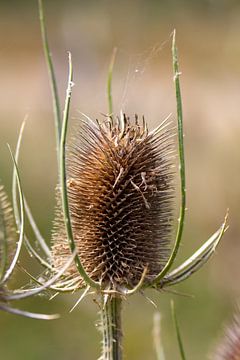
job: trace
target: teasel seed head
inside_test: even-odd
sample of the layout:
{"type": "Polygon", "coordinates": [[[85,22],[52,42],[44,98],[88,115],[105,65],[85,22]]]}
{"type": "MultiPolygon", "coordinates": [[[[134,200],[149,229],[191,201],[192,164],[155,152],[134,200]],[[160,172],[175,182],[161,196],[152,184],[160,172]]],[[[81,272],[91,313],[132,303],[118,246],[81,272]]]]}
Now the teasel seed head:
{"type": "Polygon", "coordinates": [[[225,333],[223,338],[219,344],[216,350],[214,355],[210,358],[213,360],[240,360],[240,314],[238,309],[238,312],[234,315],[232,323],[228,326],[226,326],[225,333]]]}
{"type": "Polygon", "coordinates": [[[3,278],[5,271],[10,264],[14,254],[14,250],[17,239],[17,235],[16,231],[14,218],[12,208],[9,202],[6,194],[2,185],[0,185],[0,280],[3,278]]]}
{"type": "Polygon", "coordinates": [[[0,185],[0,304],[5,302],[5,296],[7,289],[7,285],[4,280],[5,275],[14,255],[14,250],[17,239],[17,236],[14,219],[12,208],[9,202],[6,194],[2,185],[0,185]]]}
{"type": "MultiPolygon", "coordinates": [[[[140,122],[136,114],[134,121],[122,114],[118,119],[108,118],[101,122],[88,120],[81,121],[81,127],[77,129],[69,149],[67,158],[68,196],[73,234],[79,257],[84,268],[91,278],[101,283],[103,287],[116,289],[122,286],[132,286],[137,284],[141,278],[143,272],[147,267],[147,273],[144,280],[145,285],[151,282],[164,266],[169,256],[173,218],[174,181],[174,130],[166,123],[149,133],[144,118],[140,122]]],[[[61,214],[58,210],[56,217],[53,236],[53,264],[56,268],[60,268],[69,256],[70,252],[61,214]]],[[[79,279],[79,287],[85,286],[76,268],[72,266],[68,271],[67,276],[79,279]]]]}

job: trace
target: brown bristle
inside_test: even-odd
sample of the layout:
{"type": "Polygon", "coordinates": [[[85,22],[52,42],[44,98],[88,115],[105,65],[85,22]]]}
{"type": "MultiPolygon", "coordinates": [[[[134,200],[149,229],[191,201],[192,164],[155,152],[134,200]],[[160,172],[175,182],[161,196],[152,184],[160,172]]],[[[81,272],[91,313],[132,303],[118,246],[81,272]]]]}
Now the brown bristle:
{"type": "Polygon", "coordinates": [[[222,340],[219,344],[215,353],[211,358],[211,359],[216,360],[240,360],[240,317],[239,310],[238,312],[234,317],[233,321],[230,325],[226,327],[224,338],[222,340]]]}
{"type": "MultiPolygon", "coordinates": [[[[169,255],[169,251],[173,214],[173,206],[172,202],[174,194],[173,177],[173,130],[164,126],[152,132],[148,132],[144,119],[141,125],[136,115],[134,123],[124,115],[115,121],[111,119],[102,123],[82,122],[81,128],[76,135],[68,155],[68,193],[73,233],[79,256],[86,271],[94,280],[113,287],[120,285],[134,285],[140,280],[143,270],[147,267],[145,282],[151,281],[163,267],[169,255]]],[[[58,215],[55,224],[55,231],[53,237],[53,258],[55,267],[61,266],[69,255],[69,246],[66,239],[65,231],[59,227],[60,215],[58,215]]],[[[72,267],[68,270],[69,275],[79,276],[76,268],[72,267]]]]}

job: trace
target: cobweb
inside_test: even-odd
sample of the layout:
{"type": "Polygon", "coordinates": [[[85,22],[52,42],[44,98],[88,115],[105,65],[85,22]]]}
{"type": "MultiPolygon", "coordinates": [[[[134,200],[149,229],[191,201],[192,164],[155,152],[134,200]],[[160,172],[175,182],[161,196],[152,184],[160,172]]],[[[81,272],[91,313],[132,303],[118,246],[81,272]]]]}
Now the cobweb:
{"type": "MultiPolygon", "coordinates": [[[[165,48],[170,46],[171,42],[171,38],[172,34],[170,34],[164,41],[155,43],[155,44],[142,52],[130,54],[126,51],[122,49],[118,49],[118,54],[123,54],[124,58],[128,58],[128,62],[126,76],[124,77],[122,95],[121,93],[117,103],[117,108],[125,112],[133,96],[134,89],[138,87],[144,79],[146,74],[148,75],[151,69],[151,66],[156,58],[158,58],[162,52],[165,48]]],[[[113,88],[114,86],[114,79],[113,81],[113,88]]],[[[116,68],[114,72],[117,72],[116,68]]]]}

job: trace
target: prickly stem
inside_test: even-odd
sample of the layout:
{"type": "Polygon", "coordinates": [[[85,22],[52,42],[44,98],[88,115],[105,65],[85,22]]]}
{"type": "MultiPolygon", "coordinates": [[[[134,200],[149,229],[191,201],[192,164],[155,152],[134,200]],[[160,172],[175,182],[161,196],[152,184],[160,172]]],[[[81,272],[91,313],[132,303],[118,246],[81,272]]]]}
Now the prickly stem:
{"type": "Polygon", "coordinates": [[[101,360],[122,360],[122,336],[121,313],[121,304],[122,300],[117,297],[113,297],[109,296],[106,302],[102,304],[101,314],[102,328],[102,337],[103,335],[102,344],[102,355],[101,360]]]}

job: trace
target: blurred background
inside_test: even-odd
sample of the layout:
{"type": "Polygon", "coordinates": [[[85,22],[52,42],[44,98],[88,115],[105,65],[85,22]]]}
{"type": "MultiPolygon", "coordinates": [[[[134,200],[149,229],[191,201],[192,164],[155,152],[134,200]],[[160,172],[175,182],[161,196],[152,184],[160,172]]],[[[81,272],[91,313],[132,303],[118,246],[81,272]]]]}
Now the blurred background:
{"type": "MultiPolygon", "coordinates": [[[[114,109],[116,113],[122,109],[131,115],[135,113],[144,114],[152,128],[170,113],[174,122],[176,108],[172,75],[171,52],[171,32],[176,28],[180,62],[184,118],[187,185],[187,216],[185,232],[177,263],[183,260],[202,244],[220,225],[224,218],[226,209],[230,208],[230,227],[212,260],[197,274],[171,291],[157,294],[153,291],[145,294],[155,302],[162,315],[162,339],[167,359],[179,359],[176,337],[171,319],[170,300],[174,299],[184,342],[187,358],[197,360],[207,359],[221,333],[223,325],[233,312],[240,295],[240,225],[239,221],[240,201],[240,153],[239,149],[240,127],[239,117],[240,113],[240,2],[236,0],[207,0],[197,1],[181,0],[83,1],[79,0],[59,1],[48,0],[44,2],[49,36],[62,104],[64,100],[67,76],[67,50],[72,52],[75,82],[71,112],[72,124],[80,119],[82,112],[94,118],[100,118],[107,110],[106,87],[107,70],[113,48],[117,46],[118,50],[113,79],[114,109]]],[[[6,143],[15,146],[19,129],[24,117],[28,116],[25,130],[20,162],[20,167],[24,190],[43,235],[50,242],[52,221],[54,212],[54,191],[57,180],[54,125],[51,104],[51,96],[41,42],[38,17],[37,1],[27,0],[15,1],[0,0],[0,177],[10,194],[12,165],[6,143]]],[[[90,297],[83,301],[72,314],[68,312],[80,294],[60,296],[49,302],[45,296],[15,304],[27,310],[51,313],[59,312],[63,315],[60,320],[49,322],[31,320],[3,313],[0,314],[0,339],[1,359],[15,360],[26,359],[89,360],[99,358],[101,336],[96,329],[98,321],[97,307],[90,297]]],[[[155,360],[152,333],[154,308],[144,296],[137,295],[129,299],[124,308],[125,359],[155,360]]],[[[41,270],[23,251],[23,263],[35,275],[41,270]]],[[[26,279],[20,272],[13,280],[12,287],[25,283],[26,279]]]]}

